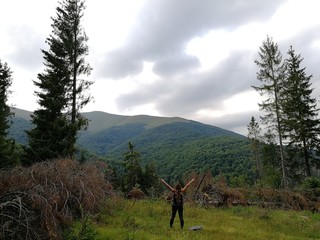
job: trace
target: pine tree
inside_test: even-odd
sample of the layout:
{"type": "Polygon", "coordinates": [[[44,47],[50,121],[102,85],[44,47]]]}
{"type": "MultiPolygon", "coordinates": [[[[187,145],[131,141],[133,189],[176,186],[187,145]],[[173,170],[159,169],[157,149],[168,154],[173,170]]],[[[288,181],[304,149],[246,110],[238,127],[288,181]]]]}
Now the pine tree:
{"type": "Polygon", "coordinates": [[[302,151],[302,155],[304,160],[305,170],[306,176],[311,177],[311,171],[310,160],[312,151],[318,148],[319,144],[319,135],[318,137],[320,122],[318,117],[317,100],[311,97],[313,90],[310,81],[313,75],[307,75],[304,68],[300,67],[303,60],[300,54],[297,55],[291,45],[288,51],[289,56],[286,60],[287,70],[287,75],[284,87],[283,94],[285,97],[281,103],[283,111],[284,118],[283,122],[285,127],[286,136],[289,140],[289,146],[297,148],[302,151]]]}
{"type": "Polygon", "coordinates": [[[155,194],[155,193],[159,188],[160,184],[159,177],[157,174],[156,166],[155,162],[151,162],[146,164],[143,172],[142,183],[142,188],[141,186],[142,191],[143,191],[149,195],[155,194]]]}
{"type": "Polygon", "coordinates": [[[255,60],[255,62],[260,69],[257,73],[257,79],[262,82],[262,86],[253,86],[253,88],[267,98],[259,105],[260,109],[266,112],[265,116],[261,117],[264,122],[268,125],[269,129],[275,130],[277,134],[280,148],[280,154],[282,170],[282,180],[284,188],[287,188],[286,166],[285,165],[283,142],[283,132],[281,120],[281,110],[280,106],[281,96],[281,89],[282,89],[285,76],[285,65],[282,60],[282,56],[277,44],[268,36],[259,49],[259,60],[255,60]]]}
{"type": "Polygon", "coordinates": [[[281,184],[281,161],[279,161],[279,145],[277,145],[276,140],[275,142],[276,137],[274,133],[269,129],[268,129],[266,133],[264,135],[262,141],[263,141],[261,157],[262,157],[262,164],[264,169],[264,173],[263,184],[266,186],[275,188],[279,188],[281,184]]]}
{"type": "Polygon", "coordinates": [[[11,113],[10,108],[7,104],[8,96],[10,93],[9,88],[12,83],[12,73],[6,62],[3,64],[0,59],[0,168],[12,166],[18,163],[17,157],[15,153],[15,144],[14,140],[8,138],[8,130],[10,126],[10,118],[13,114],[11,113]]]}
{"type": "Polygon", "coordinates": [[[261,180],[262,176],[262,166],[260,153],[261,151],[260,147],[261,129],[258,122],[256,120],[252,115],[250,122],[247,126],[248,132],[248,137],[251,141],[251,147],[253,154],[254,160],[256,164],[256,167],[257,179],[261,180]]]}
{"type": "Polygon", "coordinates": [[[128,150],[124,155],[125,160],[124,161],[124,189],[125,191],[129,191],[135,187],[137,185],[140,187],[142,184],[142,171],[141,164],[140,153],[134,150],[134,147],[130,141],[128,144],[128,150]]]}
{"type": "Polygon", "coordinates": [[[85,128],[87,124],[86,119],[82,117],[79,111],[90,101],[91,97],[84,94],[92,83],[81,78],[90,74],[92,68],[84,61],[89,51],[86,43],[88,39],[80,23],[85,9],[84,2],[80,0],[63,0],[57,8],[57,16],[53,18],[52,33],[47,39],[49,50],[42,50],[44,57],[46,69],[44,73],[38,74],[38,80],[33,83],[41,90],[34,92],[39,99],[40,109],[35,111],[31,121],[36,127],[28,132],[29,147],[27,151],[31,163],[34,161],[41,161],[61,157],[73,157],[77,133],[81,129],[85,128]]]}
{"type": "Polygon", "coordinates": [[[90,86],[93,82],[81,78],[84,76],[89,76],[92,69],[89,64],[86,63],[85,58],[88,54],[88,48],[87,44],[88,39],[82,26],[81,25],[81,20],[83,16],[83,12],[85,8],[84,1],[78,0],[64,0],[61,8],[57,8],[58,15],[53,24],[56,28],[58,36],[66,47],[68,54],[67,58],[69,62],[69,68],[71,76],[68,91],[68,102],[71,106],[71,109],[69,113],[71,116],[71,133],[69,137],[69,141],[70,145],[68,150],[71,157],[73,155],[77,132],[81,129],[87,126],[87,120],[80,114],[80,110],[91,100],[91,96],[84,93],[90,86]]]}

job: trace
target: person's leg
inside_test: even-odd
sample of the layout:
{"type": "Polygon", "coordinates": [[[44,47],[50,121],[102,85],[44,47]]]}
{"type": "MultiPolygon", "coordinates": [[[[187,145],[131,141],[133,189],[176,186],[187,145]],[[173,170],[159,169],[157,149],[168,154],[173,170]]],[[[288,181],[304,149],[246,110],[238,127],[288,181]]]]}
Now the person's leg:
{"type": "Polygon", "coordinates": [[[177,210],[178,209],[174,206],[172,206],[172,212],[170,222],[170,226],[171,228],[174,222],[174,220],[177,210]]]}
{"type": "Polygon", "coordinates": [[[182,206],[178,208],[178,213],[179,215],[181,230],[184,226],[183,211],[183,206],[182,206]]]}

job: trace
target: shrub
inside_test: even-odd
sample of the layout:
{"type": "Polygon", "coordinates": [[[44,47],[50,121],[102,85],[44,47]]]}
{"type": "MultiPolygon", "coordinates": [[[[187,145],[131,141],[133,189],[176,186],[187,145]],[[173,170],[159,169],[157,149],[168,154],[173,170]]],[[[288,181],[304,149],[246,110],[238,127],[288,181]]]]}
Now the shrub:
{"type": "Polygon", "coordinates": [[[66,230],[63,234],[63,239],[66,240],[94,240],[97,235],[97,232],[92,221],[91,217],[87,216],[83,216],[81,220],[79,226],[76,225],[66,230]]]}
{"type": "Polygon", "coordinates": [[[142,190],[140,188],[134,187],[127,195],[129,199],[137,200],[145,198],[146,196],[142,190]]]}
{"type": "Polygon", "coordinates": [[[303,189],[313,189],[320,188],[320,178],[312,177],[308,177],[310,178],[307,178],[303,181],[301,186],[302,186],[303,189]]]}
{"type": "Polygon", "coordinates": [[[251,205],[255,205],[266,208],[276,208],[298,210],[311,210],[318,211],[318,200],[317,191],[297,192],[282,190],[261,188],[253,189],[234,188],[222,187],[219,185],[213,185],[209,184],[202,189],[203,198],[202,196],[201,200],[206,204],[212,204],[216,206],[229,206],[240,205],[244,206],[251,205]]]}
{"type": "Polygon", "coordinates": [[[59,159],[57,160],[37,163],[27,168],[20,167],[0,172],[0,208],[2,209],[0,213],[0,239],[61,239],[61,233],[63,228],[69,226],[74,219],[81,217],[82,213],[94,214],[99,211],[100,204],[112,190],[111,185],[105,181],[102,169],[97,167],[92,163],[81,164],[72,159],[59,159]]]}

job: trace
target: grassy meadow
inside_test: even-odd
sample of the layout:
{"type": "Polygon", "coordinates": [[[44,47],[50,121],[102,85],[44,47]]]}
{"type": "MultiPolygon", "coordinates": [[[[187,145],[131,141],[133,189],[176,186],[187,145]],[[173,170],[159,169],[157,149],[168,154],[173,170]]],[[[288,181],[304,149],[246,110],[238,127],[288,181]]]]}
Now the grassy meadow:
{"type": "Polygon", "coordinates": [[[126,240],[148,240],[152,239],[159,240],[169,239],[198,240],[208,240],[212,239],[225,240],[256,240],[260,239],[277,240],[295,240],[320,239],[320,214],[308,212],[290,211],[264,209],[255,207],[209,208],[203,208],[189,202],[185,203],[184,211],[185,229],[180,229],[178,213],[173,228],[169,228],[169,222],[171,211],[171,206],[168,202],[157,200],[146,200],[134,201],[118,199],[106,201],[106,207],[96,219],[95,224],[97,235],[96,239],[103,240],[113,239],[126,240]],[[202,230],[194,231],[188,230],[192,226],[198,226],[202,226],[202,230]]]}

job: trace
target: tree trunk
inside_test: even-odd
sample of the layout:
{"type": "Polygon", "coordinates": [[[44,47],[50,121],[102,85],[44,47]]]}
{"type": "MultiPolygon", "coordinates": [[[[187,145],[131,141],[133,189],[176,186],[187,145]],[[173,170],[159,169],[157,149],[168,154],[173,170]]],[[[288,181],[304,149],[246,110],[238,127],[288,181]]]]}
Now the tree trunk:
{"type": "Polygon", "coordinates": [[[309,177],[311,177],[311,172],[309,160],[309,156],[306,144],[306,141],[304,137],[303,142],[304,158],[305,163],[306,175],[309,177]]]}
{"type": "Polygon", "coordinates": [[[276,113],[277,127],[279,139],[280,153],[281,162],[282,174],[282,178],[284,190],[288,188],[286,173],[286,169],[284,157],[283,143],[282,140],[282,132],[280,120],[280,113],[278,95],[278,89],[276,83],[275,84],[274,89],[275,87],[274,94],[275,92],[275,97],[276,113]]]}

